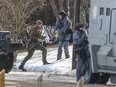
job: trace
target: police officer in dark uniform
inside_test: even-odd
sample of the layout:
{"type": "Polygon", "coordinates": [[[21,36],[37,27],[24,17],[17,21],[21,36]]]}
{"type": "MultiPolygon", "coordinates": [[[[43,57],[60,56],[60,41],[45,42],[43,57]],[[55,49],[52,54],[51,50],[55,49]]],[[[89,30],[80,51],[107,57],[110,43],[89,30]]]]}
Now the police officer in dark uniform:
{"type": "Polygon", "coordinates": [[[83,82],[82,80],[82,76],[84,76],[84,73],[85,75],[87,68],[88,70],[89,64],[89,57],[88,42],[87,37],[85,31],[83,27],[83,24],[79,23],[77,23],[76,27],[73,34],[73,40],[75,47],[75,49],[77,57],[77,66],[76,70],[77,82],[77,87],[81,87],[83,82]]]}

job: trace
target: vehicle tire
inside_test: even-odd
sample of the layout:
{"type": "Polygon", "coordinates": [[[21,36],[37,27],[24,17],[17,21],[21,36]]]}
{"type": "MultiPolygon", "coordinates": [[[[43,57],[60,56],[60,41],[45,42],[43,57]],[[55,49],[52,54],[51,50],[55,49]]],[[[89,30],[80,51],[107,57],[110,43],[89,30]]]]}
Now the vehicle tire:
{"type": "Polygon", "coordinates": [[[14,56],[13,53],[10,53],[7,55],[8,59],[6,70],[7,74],[8,73],[12,70],[14,60],[14,56]]]}
{"type": "Polygon", "coordinates": [[[13,53],[9,53],[8,55],[0,55],[0,71],[3,69],[5,69],[6,73],[9,73],[11,70],[13,66],[14,57],[13,53]]]}
{"type": "Polygon", "coordinates": [[[101,74],[103,75],[99,75],[99,78],[97,84],[106,84],[108,82],[110,75],[108,74],[101,74]]]}
{"type": "Polygon", "coordinates": [[[85,84],[92,83],[90,84],[94,84],[97,83],[99,75],[99,73],[92,73],[92,70],[91,65],[90,65],[84,76],[84,80],[85,84]]]}
{"type": "Polygon", "coordinates": [[[0,55],[0,71],[3,69],[5,69],[5,61],[4,63],[5,60],[3,56],[4,55],[0,55]]]}

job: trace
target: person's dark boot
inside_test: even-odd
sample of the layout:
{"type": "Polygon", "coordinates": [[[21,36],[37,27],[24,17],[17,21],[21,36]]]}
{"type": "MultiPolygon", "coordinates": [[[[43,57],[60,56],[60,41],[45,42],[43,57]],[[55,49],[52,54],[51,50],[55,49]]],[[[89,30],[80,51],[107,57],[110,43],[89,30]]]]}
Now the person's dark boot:
{"type": "Polygon", "coordinates": [[[44,62],[43,61],[43,65],[51,64],[52,63],[44,62]]]}
{"type": "Polygon", "coordinates": [[[57,58],[57,60],[60,60],[62,58],[57,58]]]}
{"type": "Polygon", "coordinates": [[[19,69],[23,71],[27,71],[28,70],[24,69],[25,68],[21,65],[20,64],[19,69]]]}
{"type": "Polygon", "coordinates": [[[66,59],[70,58],[70,55],[66,57],[66,59]]]}

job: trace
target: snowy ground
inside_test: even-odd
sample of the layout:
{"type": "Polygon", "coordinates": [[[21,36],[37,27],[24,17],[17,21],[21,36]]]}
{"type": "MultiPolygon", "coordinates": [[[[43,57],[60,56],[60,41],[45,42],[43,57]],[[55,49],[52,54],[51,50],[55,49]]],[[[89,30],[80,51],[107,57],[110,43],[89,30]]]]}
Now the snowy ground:
{"type": "MultiPolygon", "coordinates": [[[[51,74],[66,74],[70,72],[71,71],[72,63],[72,46],[69,46],[70,57],[69,59],[65,59],[64,53],[63,51],[62,59],[58,61],[56,61],[57,57],[57,47],[55,48],[49,48],[48,51],[47,58],[48,62],[53,63],[48,65],[43,65],[42,61],[41,52],[42,51],[36,51],[32,57],[26,64],[24,67],[29,71],[36,71],[45,72],[49,72],[51,74]]],[[[17,59],[16,63],[15,61],[16,68],[18,68],[21,62],[25,57],[27,54],[27,52],[23,52],[25,53],[19,53],[17,59]]]]}

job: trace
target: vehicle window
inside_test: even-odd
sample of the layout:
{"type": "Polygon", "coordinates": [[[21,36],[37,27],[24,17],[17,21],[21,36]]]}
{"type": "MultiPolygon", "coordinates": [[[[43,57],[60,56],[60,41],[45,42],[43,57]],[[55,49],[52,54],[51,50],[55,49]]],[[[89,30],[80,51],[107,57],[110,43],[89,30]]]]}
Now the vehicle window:
{"type": "Polygon", "coordinates": [[[3,39],[7,39],[7,40],[11,41],[11,35],[7,33],[7,35],[6,33],[3,37],[3,39]]]}
{"type": "Polygon", "coordinates": [[[104,8],[102,7],[100,7],[100,15],[104,15],[104,8]]]}
{"type": "Polygon", "coordinates": [[[106,16],[110,16],[110,8],[106,8],[106,16]]]}

